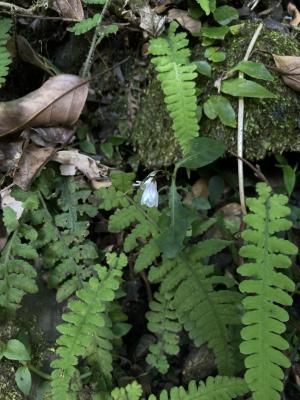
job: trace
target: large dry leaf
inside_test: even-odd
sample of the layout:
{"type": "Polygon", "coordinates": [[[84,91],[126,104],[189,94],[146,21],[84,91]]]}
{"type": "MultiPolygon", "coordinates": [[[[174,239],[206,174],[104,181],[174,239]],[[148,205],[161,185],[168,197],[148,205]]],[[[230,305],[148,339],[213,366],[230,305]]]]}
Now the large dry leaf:
{"type": "Polygon", "coordinates": [[[180,25],[191,33],[199,32],[201,28],[201,22],[189,16],[187,11],[182,10],[178,9],[172,9],[168,11],[168,19],[172,21],[172,20],[176,20],[180,25]]]}
{"type": "Polygon", "coordinates": [[[42,126],[72,126],[77,122],[85,103],[88,92],[88,83],[82,78],[76,75],[62,74],[49,79],[38,89],[19,99],[7,102],[0,102],[0,137],[6,135],[19,131],[25,127],[42,126]]]}
{"type": "Polygon", "coordinates": [[[81,0],[54,0],[52,6],[53,9],[55,10],[64,17],[78,20],[82,20],[84,17],[84,13],[82,5],[81,0]]]}
{"type": "MultiPolygon", "coordinates": [[[[98,180],[102,178],[107,176],[108,168],[98,163],[92,158],[84,154],[79,153],[77,150],[62,150],[57,153],[53,158],[53,160],[58,162],[64,165],[74,166],[85,175],[88,179],[93,180],[98,180]]],[[[75,173],[74,168],[67,167],[69,168],[63,170],[67,175],[67,171],[74,171],[75,173]]]]}
{"type": "Polygon", "coordinates": [[[300,92],[300,57],[292,56],[281,56],[273,54],[274,61],[285,84],[294,90],[300,92]]]}
{"type": "Polygon", "coordinates": [[[34,144],[29,144],[24,150],[22,154],[21,158],[19,162],[18,169],[14,176],[14,183],[22,189],[27,190],[30,186],[34,179],[47,162],[51,159],[54,154],[56,153],[57,149],[49,147],[47,148],[43,148],[39,147],[34,144]]]}

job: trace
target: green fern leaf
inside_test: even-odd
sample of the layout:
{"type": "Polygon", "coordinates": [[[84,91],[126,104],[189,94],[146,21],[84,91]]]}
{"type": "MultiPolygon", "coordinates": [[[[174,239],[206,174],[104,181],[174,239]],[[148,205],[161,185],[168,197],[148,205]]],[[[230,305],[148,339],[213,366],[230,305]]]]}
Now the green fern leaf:
{"type": "Polygon", "coordinates": [[[116,388],[111,392],[111,396],[113,400],[137,400],[141,399],[143,393],[142,386],[136,382],[135,381],[130,384],[129,384],[124,388],[116,388]]]}
{"type": "Polygon", "coordinates": [[[77,37],[77,35],[81,35],[91,30],[97,26],[101,17],[102,16],[98,13],[95,13],[93,17],[89,18],[88,18],[77,23],[73,26],[67,29],[71,32],[74,33],[77,37]]]}
{"type": "Polygon", "coordinates": [[[158,73],[157,77],[161,82],[161,86],[165,96],[165,101],[168,110],[173,121],[173,128],[175,136],[180,144],[184,154],[189,153],[190,143],[191,139],[198,136],[197,100],[196,96],[195,79],[197,75],[196,70],[196,65],[189,63],[190,50],[187,48],[188,42],[186,33],[175,33],[178,26],[176,22],[172,22],[169,29],[168,36],[152,39],[149,48],[149,52],[154,56],[152,59],[158,73]]]}
{"type": "Polygon", "coordinates": [[[219,372],[228,375],[233,375],[236,368],[235,360],[236,356],[235,342],[231,331],[235,327],[239,327],[240,323],[238,304],[241,299],[240,294],[231,289],[234,282],[228,277],[215,275],[213,266],[205,265],[202,260],[216,253],[228,245],[228,241],[216,240],[207,240],[190,247],[174,260],[163,260],[162,266],[150,268],[149,279],[154,283],[161,282],[160,293],[174,293],[173,305],[180,321],[197,347],[207,342],[208,346],[213,350],[219,372]],[[216,285],[224,285],[226,289],[215,290],[216,285]]]}
{"type": "Polygon", "coordinates": [[[6,46],[8,38],[8,33],[11,27],[11,20],[7,18],[0,18],[0,88],[2,87],[5,82],[5,77],[7,76],[8,72],[8,66],[9,66],[11,62],[11,58],[10,54],[7,49],[6,46]]]}
{"type": "Polygon", "coordinates": [[[166,293],[163,295],[158,292],[155,295],[155,301],[150,302],[149,306],[150,310],[146,315],[148,322],[148,330],[157,335],[157,343],[149,345],[149,353],[146,359],[149,365],[153,366],[160,372],[164,374],[169,370],[169,364],[166,355],[177,355],[179,352],[179,333],[181,329],[181,325],[177,320],[177,316],[172,303],[173,297],[171,293],[166,293]]]}
{"type": "Polygon", "coordinates": [[[281,368],[287,368],[290,364],[288,358],[282,354],[282,350],[288,350],[289,344],[281,335],[285,330],[285,323],[288,319],[288,314],[282,306],[292,305],[292,297],[286,292],[293,292],[295,285],[285,274],[277,271],[278,268],[288,268],[291,262],[288,256],[297,254],[297,247],[288,241],[276,236],[278,232],[287,231],[293,224],[285,218],[290,214],[290,210],[286,205],[288,198],[282,195],[271,194],[271,190],[264,182],[257,185],[258,198],[250,199],[246,202],[251,211],[244,219],[248,228],[243,232],[242,236],[246,243],[241,249],[240,254],[250,261],[239,267],[238,271],[241,275],[250,278],[240,283],[240,290],[248,295],[243,301],[245,312],[242,321],[245,326],[241,332],[243,341],[240,347],[241,353],[246,354],[245,365],[247,369],[245,379],[253,393],[253,400],[276,400],[281,398],[279,392],[282,392],[284,374],[281,368]]]}
{"type": "Polygon", "coordinates": [[[84,287],[76,292],[78,299],[70,302],[68,306],[69,312],[63,315],[64,323],[57,328],[61,335],[57,341],[58,346],[57,353],[59,358],[51,363],[53,369],[52,376],[52,392],[53,400],[59,400],[68,398],[73,399],[71,384],[72,379],[76,371],[76,367],[79,357],[90,357],[93,363],[97,362],[97,366],[103,376],[109,380],[111,379],[112,363],[112,341],[114,337],[112,330],[112,324],[107,314],[110,303],[114,300],[121,281],[122,269],[127,263],[126,257],[122,254],[119,258],[114,254],[107,254],[107,261],[110,269],[99,266],[95,267],[99,278],[92,277],[84,287]]]}

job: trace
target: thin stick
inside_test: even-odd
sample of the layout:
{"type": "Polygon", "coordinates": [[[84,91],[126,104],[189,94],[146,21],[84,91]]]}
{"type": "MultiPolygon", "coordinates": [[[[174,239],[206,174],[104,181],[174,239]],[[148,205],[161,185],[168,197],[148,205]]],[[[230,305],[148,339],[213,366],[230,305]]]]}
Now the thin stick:
{"type": "MultiPolygon", "coordinates": [[[[242,212],[245,216],[247,214],[245,202],[244,184],[243,163],[242,158],[243,160],[243,147],[244,125],[244,98],[240,96],[238,104],[238,119],[237,142],[238,167],[238,175],[239,191],[240,201],[242,212]]],[[[261,23],[256,30],[250,42],[243,61],[247,61],[249,58],[256,42],[263,27],[263,24],[261,23]]],[[[239,78],[243,78],[244,75],[241,71],[239,74],[239,78]]]]}
{"type": "Polygon", "coordinates": [[[0,8],[5,8],[10,10],[10,12],[14,12],[14,11],[18,13],[19,12],[24,14],[27,15],[33,14],[35,10],[42,6],[41,5],[37,3],[28,9],[20,7],[14,4],[9,3],[0,1],[0,8]]]}

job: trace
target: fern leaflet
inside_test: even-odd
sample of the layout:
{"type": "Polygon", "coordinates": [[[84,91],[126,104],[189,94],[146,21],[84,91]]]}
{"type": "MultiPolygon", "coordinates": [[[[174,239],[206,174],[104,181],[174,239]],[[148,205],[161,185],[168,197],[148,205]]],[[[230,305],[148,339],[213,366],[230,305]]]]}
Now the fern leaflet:
{"type": "Polygon", "coordinates": [[[76,292],[78,299],[70,302],[68,306],[70,311],[63,316],[64,323],[57,328],[61,335],[57,341],[58,346],[57,353],[60,356],[50,364],[54,370],[52,373],[52,390],[53,400],[72,399],[76,396],[72,392],[72,387],[71,382],[76,373],[76,367],[79,357],[92,357],[93,365],[97,358],[98,368],[105,379],[110,380],[112,368],[112,341],[114,337],[112,329],[112,324],[108,316],[108,312],[110,304],[114,300],[121,281],[122,269],[127,263],[126,257],[122,254],[119,258],[114,254],[107,254],[107,260],[109,267],[96,266],[96,270],[98,274],[98,278],[92,277],[84,287],[76,292]]]}
{"type": "Polygon", "coordinates": [[[259,183],[257,187],[258,199],[253,198],[248,200],[247,204],[251,211],[244,219],[248,228],[241,234],[246,243],[240,250],[241,256],[251,260],[241,266],[238,271],[241,275],[250,278],[240,283],[240,290],[248,295],[243,301],[245,312],[242,321],[245,326],[241,332],[243,341],[240,347],[241,353],[246,354],[245,365],[247,369],[245,379],[253,393],[253,400],[276,400],[280,398],[279,392],[284,388],[282,382],[284,375],[282,369],[289,367],[290,363],[286,356],[280,351],[288,349],[289,345],[287,341],[280,336],[285,330],[285,323],[288,319],[288,314],[283,307],[292,304],[292,299],[288,292],[294,291],[294,283],[283,273],[276,271],[277,268],[288,268],[291,263],[289,256],[297,253],[297,247],[285,239],[276,237],[277,233],[285,231],[291,227],[292,223],[285,218],[290,214],[290,210],[286,205],[288,200],[286,196],[271,194],[271,190],[265,183],[259,183]]]}
{"type": "Polygon", "coordinates": [[[196,70],[196,65],[189,63],[190,50],[187,48],[188,42],[186,33],[176,33],[178,23],[172,22],[169,28],[168,36],[152,39],[150,44],[149,51],[153,56],[152,61],[158,73],[157,77],[161,82],[161,86],[165,96],[165,101],[168,110],[173,121],[173,128],[175,136],[180,144],[184,154],[188,154],[191,139],[198,136],[197,100],[196,96],[195,79],[197,75],[196,70]]]}
{"type": "Polygon", "coordinates": [[[8,38],[8,33],[11,27],[11,20],[7,18],[0,18],[0,88],[2,87],[5,82],[5,77],[7,76],[8,72],[8,67],[11,62],[11,58],[10,54],[7,49],[6,46],[8,38]]]}
{"type": "Polygon", "coordinates": [[[209,346],[214,352],[218,369],[221,374],[233,375],[236,367],[235,358],[235,349],[233,337],[231,330],[240,324],[238,305],[241,295],[230,288],[233,286],[233,280],[228,277],[215,275],[213,266],[205,265],[203,259],[217,253],[227,246],[229,242],[216,239],[211,239],[199,243],[186,249],[181,256],[177,256],[174,260],[164,260],[161,266],[151,268],[149,278],[153,283],[161,282],[160,290],[161,294],[174,293],[173,305],[180,321],[197,347],[207,342],[209,346]],[[225,286],[225,289],[215,290],[216,285],[225,286]]]}

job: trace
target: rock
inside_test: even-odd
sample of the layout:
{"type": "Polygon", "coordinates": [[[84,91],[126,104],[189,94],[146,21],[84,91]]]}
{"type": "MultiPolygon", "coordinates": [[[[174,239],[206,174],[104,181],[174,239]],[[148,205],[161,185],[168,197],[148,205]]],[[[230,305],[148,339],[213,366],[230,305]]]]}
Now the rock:
{"type": "MultiPolygon", "coordinates": [[[[267,154],[300,150],[300,133],[297,127],[297,122],[300,114],[299,103],[299,94],[286,87],[281,78],[274,73],[275,78],[273,82],[260,82],[279,97],[275,99],[245,99],[244,152],[245,157],[250,160],[256,160],[263,159],[267,154]]],[[[141,162],[147,167],[152,169],[170,165],[181,157],[181,151],[173,136],[170,118],[167,113],[159,83],[156,80],[153,68],[149,67],[151,72],[149,82],[141,101],[138,112],[133,125],[132,140],[141,162]]],[[[213,77],[208,80],[199,76],[198,85],[201,90],[200,105],[211,95],[217,93],[213,85],[216,79],[235,65],[242,59],[257,26],[256,22],[246,22],[237,36],[228,35],[221,49],[226,52],[226,62],[213,64],[213,77]]],[[[264,27],[254,48],[281,55],[300,56],[300,45],[297,40],[282,32],[264,27]]],[[[200,123],[200,132],[204,135],[219,139],[227,144],[229,152],[236,152],[236,129],[226,127],[217,120],[212,121],[203,116],[200,123]]],[[[263,62],[267,65],[275,66],[271,56],[255,51],[250,60],[263,62]]],[[[197,44],[192,50],[194,60],[203,60],[204,48],[197,44]]],[[[229,96],[232,104],[237,112],[237,99],[229,96]]]]}

